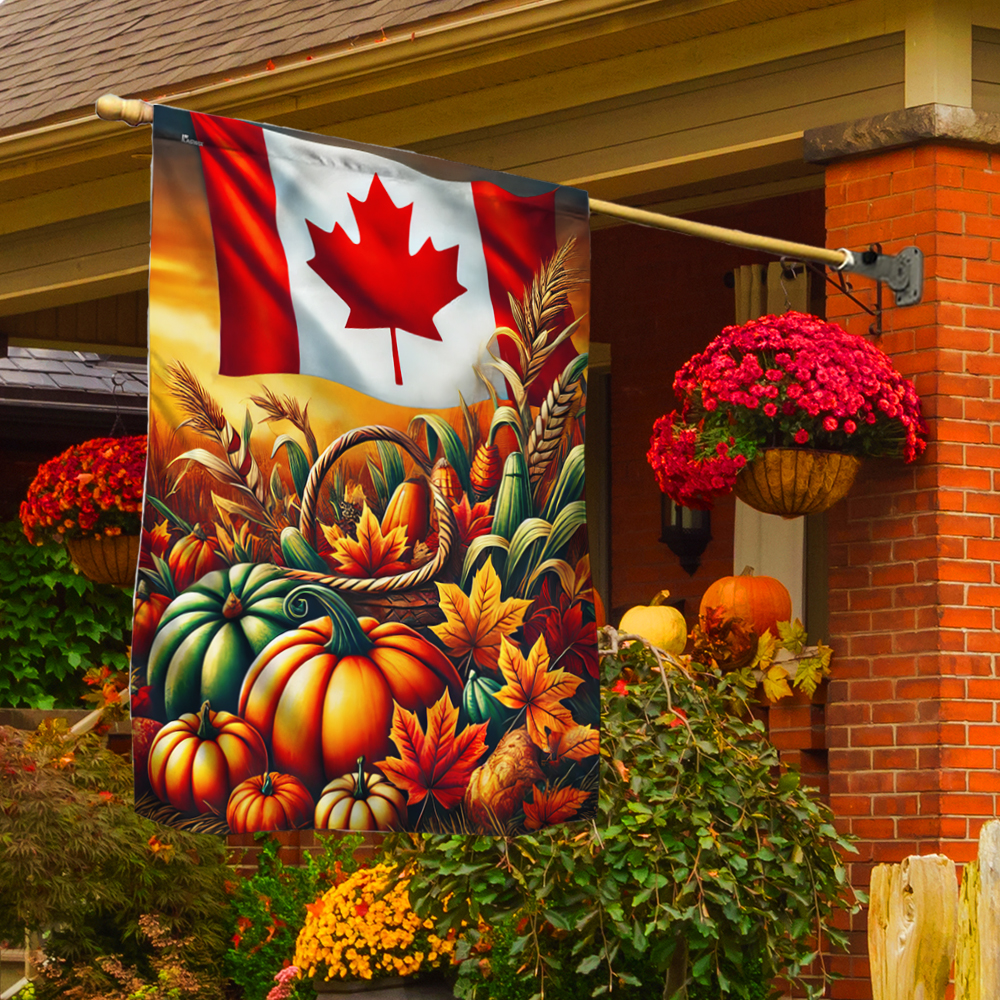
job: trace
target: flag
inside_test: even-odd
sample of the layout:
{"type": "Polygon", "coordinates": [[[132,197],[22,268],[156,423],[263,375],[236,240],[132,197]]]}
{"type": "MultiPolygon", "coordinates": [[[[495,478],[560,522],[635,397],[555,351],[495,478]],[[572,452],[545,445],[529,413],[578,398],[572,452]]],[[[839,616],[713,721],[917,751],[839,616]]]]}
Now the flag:
{"type": "MultiPolygon", "coordinates": [[[[467,402],[486,398],[488,390],[472,368],[488,361],[490,345],[511,360],[509,346],[494,342],[495,328],[513,326],[509,295],[521,296],[541,262],[555,254],[558,213],[587,218],[585,193],[434,160],[246,122],[193,113],[180,119],[176,110],[157,108],[156,142],[197,143],[211,219],[217,267],[220,316],[220,373],[233,376],[278,373],[313,375],[344,384],[386,402],[425,407],[454,406],[459,391],[467,402]]],[[[566,363],[568,347],[558,355],[566,363]]]]}
{"type": "Polygon", "coordinates": [[[600,689],[584,495],[589,239],[586,193],[418,155],[158,106],[155,110],[149,296],[150,402],[148,460],[130,670],[137,810],[161,823],[220,834],[296,828],[454,830],[507,834],[594,815],[597,799],[600,689]],[[511,788],[510,760],[520,776],[511,788]]]}

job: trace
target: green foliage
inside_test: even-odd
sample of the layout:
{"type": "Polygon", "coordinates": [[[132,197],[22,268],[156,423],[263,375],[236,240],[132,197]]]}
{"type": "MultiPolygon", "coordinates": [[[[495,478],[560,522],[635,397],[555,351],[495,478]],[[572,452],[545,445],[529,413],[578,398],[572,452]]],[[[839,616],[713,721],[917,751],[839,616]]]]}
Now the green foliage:
{"type": "Polygon", "coordinates": [[[75,571],[64,547],[53,544],[32,546],[23,535],[19,521],[0,524],[0,646],[4,663],[0,675],[0,706],[48,709],[55,707],[80,707],[79,698],[86,691],[81,678],[88,668],[107,664],[116,671],[127,671],[126,647],[131,620],[131,594],[118,588],[94,584],[75,571]]]}
{"type": "MultiPolygon", "coordinates": [[[[801,981],[821,935],[833,946],[845,946],[845,934],[833,925],[836,913],[853,908],[839,852],[853,849],[834,829],[829,813],[791,771],[784,772],[760,722],[753,719],[739,676],[661,667],[653,652],[636,644],[618,652],[616,634],[608,630],[616,651],[604,650],[602,777],[598,818],[591,826],[552,828],[509,839],[444,834],[400,840],[399,852],[412,857],[419,870],[410,891],[420,913],[450,894],[456,899],[440,922],[445,927],[465,918],[474,928],[480,916],[494,928],[518,913],[529,918],[509,949],[534,982],[535,996],[568,997],[577,980],[586,980],[590,996],[634,987],[636,997],[667,996],[668,973],[678,947],[686,948],[688,984],[708,990],[702,996],[748,996],[747,982],[768,983],[779,974],[800,982],[812,997],[825,985],[801,981]],[[563,932],[571,939],[570,955],[565,955],[563,932]]],[[[478,961],[476,932],[469,933],[463,976],[472,976],[478,961]]],[[[486,981],[468,997],[493,996],[486,981]]]]}
{"type": "Polygon", "coordinates": [[[221,963],[228,939],[225,912],[228,869],[222,844],[216,837],[164,829],[134,812],[130,760],[106,749],[98,735],[70,737],[64,719],[29,733],[0,726],[0,940],[23,940],[25,929],[41,934],[45,954],[57,964],[58,978],[38,981],[38,1000],[68,996],[77,985],[93,990],[78,997],[113,997],[118,982],[104,965],[109,957],[138,973],[141,982],[157,982],[155,937],[143,931],[143,921],[152,918],[168,947],[173,940],[184,942],[176,964],[216,984],[215,992],[183,994],[193,996],[221,996],[218,977],[211,974],[221,963]]]}
{"type": "MultiPolygon", "coordinates": [[[[225,972],[242,989],[245,1000],[263,1000],[274,985],[273,977],[294,954],[296,938],[305,921],[306,905],[315,901],[340,877],[356,871],[359,866],[352,853],[364,842],[359,834],[323,836],[321,853],[307,855],[301,867],[286,866],[279,858],[279,842],[271,834],[256,834],[261,848],[256,872],[236,887],[229,911],[231,946],[225,955],[225,972]]],[[[304,998],[313,996],[311,985],[298,983],[291,995],[304,998]]]]}

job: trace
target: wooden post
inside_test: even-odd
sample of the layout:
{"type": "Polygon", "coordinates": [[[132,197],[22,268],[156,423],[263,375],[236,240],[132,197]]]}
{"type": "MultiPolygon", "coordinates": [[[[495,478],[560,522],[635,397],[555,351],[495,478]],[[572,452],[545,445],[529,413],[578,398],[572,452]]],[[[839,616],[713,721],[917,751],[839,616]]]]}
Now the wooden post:
{"type": "Polygon", "coordinates": [[[954,974],[955,988],[955,1000],[982,1000],[980,969],[980,949],[979,918],[980,880],[978,862],[971,862],[965,866],[960,889],[956,953],[954,974]]]}
{"type": "Polygon", "coordinates": [[[978,913],[979,935],[979,960],[982,1000],[1000,997],[1000,821],[992,820],[985,824],[980,833],[978,857],[979,876],[981,884],[978,913]]]}
{"type": "Polygon", "coordinates": [[[873,1000],[943,1000],[955,951],[958,889],[954,861],[942,855],[911,856],[898,865],[878,865],[872,872],[868,921],[868,936],[873,1000]]]}

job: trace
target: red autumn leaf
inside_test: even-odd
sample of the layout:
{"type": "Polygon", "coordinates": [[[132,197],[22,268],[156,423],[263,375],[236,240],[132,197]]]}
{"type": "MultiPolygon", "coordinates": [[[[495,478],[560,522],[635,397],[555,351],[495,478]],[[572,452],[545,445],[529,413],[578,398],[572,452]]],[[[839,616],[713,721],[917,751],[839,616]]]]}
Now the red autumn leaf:
{"type": "Polygon", "coordinates": [[[390,330],[396,385],[403,385],[396,335],[398,329],[429,340],[442,340],[432,317],[441,309],[467,290],[457,280],[458,245],[438,251],[429,237],[415,254],[409,255],[409,242],[412,204],[396,207],[376,173],[364,202],[348,195],[358,226],[360,240],[356,245],[339,224],[329,233],[306,220],[316,253],[308,265],[351,307],[346,327],[352,329],[390,330]]]}
{"type": "Polygon", "coordinates": [[[553,790],[544,790],[536,786],[534,790],[534,802],[524,801],[525,825],[528,830],[540,829],[545,826],[562,822],[574,816],[586,800],[589,793],[581,789],[569,786],[553,790]]]}
{"type": "Polygon", "coordinates": [[[461,544],[467,546],[476,538],[488,534],[491,529],[493,519],[490,510],[493,500],[489,498],[470,507],[467,497],[463,495],[461,503],[452,506],[458,529],[458,537],[461,544]]]}
{"type": "Polygon", "coordinates": [[[572,604],[567,596],[561,593],[557,601],[551,593],[547,581],[534,605],[532,613],[524,624],[522,633],[526,643],[533,645],[540,635],[544,635],[553,664],[566,669],[578,676],[598,676],[597,638],[596,623],[583,620],[583,605],[579,602],[572,604]]]}
{"type": "Polygon", "coordinates": [[[453,809],[461,801],[478,760],[486,750],[485,735],[488,725],[484,723],[469,725],[457,733],[458,713],[447,689],[427,713],[427,731],[422,729],[418,715],[395,704],[390,736],[400,753],[400,758],[388,758],[374,764],[394,786],[407,792],[409,805],[419,803],[429,795],[445,810],[453,809]]]}

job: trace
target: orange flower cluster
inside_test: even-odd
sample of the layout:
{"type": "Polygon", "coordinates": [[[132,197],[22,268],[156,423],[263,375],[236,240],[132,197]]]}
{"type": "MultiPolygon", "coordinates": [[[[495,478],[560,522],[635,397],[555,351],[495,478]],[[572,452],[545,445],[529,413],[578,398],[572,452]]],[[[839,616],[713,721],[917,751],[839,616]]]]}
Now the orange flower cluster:
{"type": "Polygon", "coordinates": [[[60,542],[65,538],[139,533],[147,447],[145,434],[117,438],[97,438],[71,447],[58,456],[41,465],[20,508],[20,516],[26,537],[34,545],[48,540],[60,542]]]}

